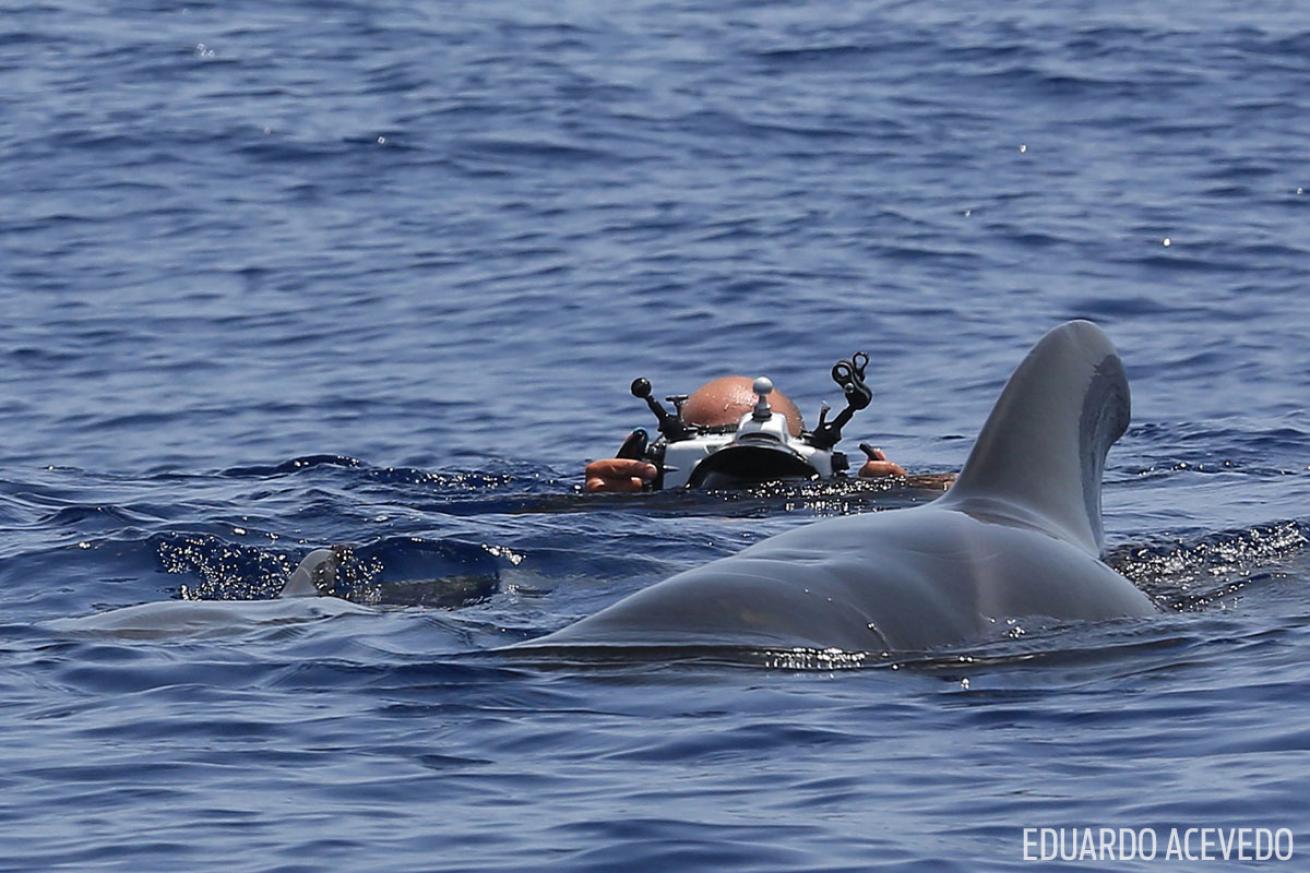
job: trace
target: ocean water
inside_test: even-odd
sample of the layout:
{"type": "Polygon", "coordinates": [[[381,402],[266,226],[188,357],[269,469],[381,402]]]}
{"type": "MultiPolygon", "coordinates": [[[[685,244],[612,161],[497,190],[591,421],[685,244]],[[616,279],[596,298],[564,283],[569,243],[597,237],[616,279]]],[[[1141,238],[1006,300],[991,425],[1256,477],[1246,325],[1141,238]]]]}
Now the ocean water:
{"type": "Polygon", "coordinates": [[[1310,413],[1310,10],[1295,2],[1061,0],[1041,5],[872,2],[287,3],[42,0],[0,15],[0,293],[0,870],[412,871],[1216,869],[1206,862],[1025,863],[1024,827],[1287,827],[1299,838],[1293,870],[1310,854],[1310,413]],[[846,448],[869,439],[916,473],[957,470],[1008,373],[1048,327],[1073,316],[1095,319],[1119,346],[1134,390],[1134,424],[1110,456],[1104,499],[1110,561],[1166,607],[1153,619],[1015,630],[1010,639],[892,658],[678,656],[612,664],[523,659],[497,649],[559,628],[659,579],[820,517],[922,504],[932,491],[859,483],[729,494],[581,495],[581,466],[651,419],[626,388],[640,374],[669,394],[725,372],[768,373],[808,414],[839,398],[828,368],[858,348],[870,353],[874,404],[847,429],[846,448]],[[235,619],[199,634],[75,633],[65,621],[151,601],[267,599],[300,556],[328,542],[355,546],[348,594],[374,608],[307,621],[235,619]]]}

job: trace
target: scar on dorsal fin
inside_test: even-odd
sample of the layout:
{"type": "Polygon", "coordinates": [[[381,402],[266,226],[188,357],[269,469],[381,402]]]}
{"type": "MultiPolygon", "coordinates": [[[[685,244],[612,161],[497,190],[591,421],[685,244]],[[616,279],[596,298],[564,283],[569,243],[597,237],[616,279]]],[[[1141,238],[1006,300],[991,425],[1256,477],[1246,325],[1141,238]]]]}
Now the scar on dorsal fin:
{"type": "Polygon", "coordinates": [[[1086,321],[1072,321],[1055,328],[1039,341],[1011,376],[978,437],[961,474],[941,503],[964,511],[1006,516],[1040,527],[1096,556],[1102,551],[1101,487],[1107,450],[1127,429],[1131,414],[1130,391],[1121,360],[1107,336],[1095,325],[1086,321]]]}

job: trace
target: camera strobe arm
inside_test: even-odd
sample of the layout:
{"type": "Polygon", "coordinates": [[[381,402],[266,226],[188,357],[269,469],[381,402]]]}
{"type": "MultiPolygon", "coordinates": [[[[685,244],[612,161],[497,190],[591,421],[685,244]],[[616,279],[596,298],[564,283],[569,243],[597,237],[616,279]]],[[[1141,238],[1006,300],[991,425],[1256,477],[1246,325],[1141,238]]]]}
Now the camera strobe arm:
{"type": "Polygon", "coordinates": [[[809,440],[811,445],[821,449],[830,449],[841,440],[843,427],[847,424],[856,412],[869,406],[872,399],[872,392],[863,379],[869,360],[868,354],[857,351],[850,360],[839,360],[832,368],[832,378],[842,389],[848,405],[831,421],[825,421],[823,415],[809,440]]]}

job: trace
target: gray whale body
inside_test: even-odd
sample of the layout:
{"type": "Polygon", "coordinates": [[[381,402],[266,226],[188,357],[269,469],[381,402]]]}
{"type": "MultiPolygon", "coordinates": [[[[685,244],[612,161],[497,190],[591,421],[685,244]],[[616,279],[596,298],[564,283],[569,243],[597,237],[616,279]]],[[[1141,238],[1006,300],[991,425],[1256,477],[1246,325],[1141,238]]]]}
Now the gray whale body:
{"type": "Polygon", "coordinates": [[[555,633],[517,645],[521,647],[593,647],[746,646],[768,648],[807,647],[862,652],[922,650],[999,635],[1008,619],[1039,617],[1058,621],[1099,620],[1152,614],[1159,611],[1145,594],[1102,562],[1101,482],[1107,450],[1126,430],[1130,416],[1130,392],[1120,358],[1103,331],[1087,321],[1073,321],[1051,330],[1030,352],[1011,377],[984,426],[957,481],[944,496],[925,506],[825,520],[761,541],[737,554],[661,581],[555,633]]]}
{"type": "Polygon", "coordinates": [[[177,600],[145,603],[87,616],[51,620],[43,623],[46,628],[60,633],[102,635],[124,638],[151,639],[229,635],[260,627],[318,620],[346,614],[372,613],[370,608],[329,596],[321,596],[321,592],[330,590],[342,558],[341,547],[315,549],[305,557],[290,575],[276,599],[260,601],[177,600]]]}

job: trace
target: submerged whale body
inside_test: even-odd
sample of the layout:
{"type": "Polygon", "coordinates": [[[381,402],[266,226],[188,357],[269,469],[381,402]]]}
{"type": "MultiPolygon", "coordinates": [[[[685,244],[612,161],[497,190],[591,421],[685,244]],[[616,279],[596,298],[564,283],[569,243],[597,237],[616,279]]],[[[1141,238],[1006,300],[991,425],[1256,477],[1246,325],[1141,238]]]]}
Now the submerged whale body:
{"type": "Polygon", "coordinates": [[[662,646],[832,647],[852,652],[921,650],[996,635],[1010,618],[1039,617],[1062,621],[1149,615],[1158,610],[1146,595],[1099,560],[1102,548],[1101,483],[1107,450],[1125,432],[1130,416],[1130,394],[1121,360],[1103,331],[1087,321],[1073,321],[1055,328],[1035,346],[1008,381],[953,488],[926,506],[825,520],[761,541],[736,555],[675,575],[553,634],[519,644],[526,647],[662,646]]]}
{"type": "Polygon", "coordinates": [[[234,633],[264,625],[311,621],[347,613],[369,613],[372,609],[334,597],[319,595],[332,590],[342,557],[341,548],[322,548],[310,552],[290,575],[276,599],[256,601],[178,600],[146,603],[88,616],[47,621],[44,626],[57,632],[100,634],[130,638],[184,637],[234,633]]]}

